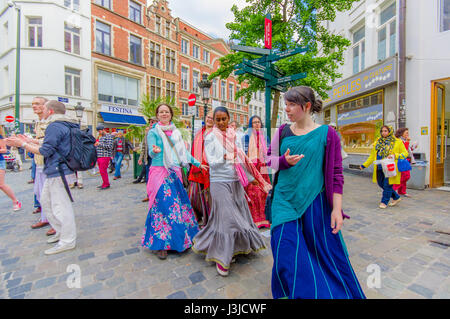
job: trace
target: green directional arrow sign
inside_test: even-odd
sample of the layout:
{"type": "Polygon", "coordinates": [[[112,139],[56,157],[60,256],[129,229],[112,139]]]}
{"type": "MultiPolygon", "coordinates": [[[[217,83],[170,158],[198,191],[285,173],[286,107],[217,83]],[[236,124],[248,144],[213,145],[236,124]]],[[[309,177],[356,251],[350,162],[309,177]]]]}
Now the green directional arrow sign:
{"type": "Polygon", "coordinates": [[[307,77],[307,73],[299,73],[293,75],[287,76],[280,78],[274,79],[269,82],[269,86],[273,86],[285,83],[294,81],[307,77]]]}
{"type": "Polygon", "coordinates": [[[273,54],[266,55],[254,61],[258,61],[258,63],[271,62],[278,61],[278,60],[304,52],[308,51],[309,49],[308,47],[304,48],[305,47],[299,47],[297,48],[288,50],[276,53],[271,53],[273,54]]]}
{"type": "Polygon", "coordinates": [[[246,65],[243,65],[241,69],[235,72],[236,75],[241,75],[247,73],[248,73],[262,79],[269,81],[276,79],[276,77],[271,74],[267,72],[262,71],[258,69],[256,69],[246,65]]]}
{"type": "Polygon", "coordinates": [[[239,45],[231,44],[230,47],[231,50],[245,52],[254,54],[259,55],[269,55],[271,51],[270,49],[264,49],[256,47],[252,47],[239,45]]]}

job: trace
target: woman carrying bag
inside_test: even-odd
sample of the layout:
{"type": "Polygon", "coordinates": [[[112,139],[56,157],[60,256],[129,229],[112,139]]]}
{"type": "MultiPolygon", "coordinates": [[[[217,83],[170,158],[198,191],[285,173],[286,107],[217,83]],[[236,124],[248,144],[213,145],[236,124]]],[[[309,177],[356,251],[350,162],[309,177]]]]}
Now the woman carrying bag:
{"type": "Polygon", "coordinates": [[[380,130],[381,135],[375,142],[370,155],[364,164],[360,166],[361,170],[368,167],[374,162],[373,182],[378,184],[383,190],[381,202],[378,207],[384,210],[388,206],[396,206],[401,199],[397,192],[393,188],[393,184],[400,184],[401,176],[400,172],[398,170],[398,159],[402,156],[405,158],[409,155],[402,141],[394,136],[392,128],[385,125],[380,130]],[[395,164],[395,176],[387,178],[385,176],[387,170],[383,171],[382,164],[376,164],[387,159],[391,159],[395,164]],[[389,204],[391,198],[394,200],[389,204]]]}
{"type": "MultiPolygon", "coordinates": [[[[395,132],[395,137],[401,139],[405,147],[408,152],[408,157],[404,160],[414,165],[415,161],[414,156],[412,152],[418,145],[410,145],[409,128],[400,128],[395,132]]],[[[400,184],[395,184],[393,187],[394,190],[398,192],[398,194],[407,197],[412,197],[406,192],[407,186],[407,182],[411,176],[411,166],[409,165],[408,169],[401,171],[401,177],[400,184]]],[[[400,168],[399,166],[399,170],[401,170],[400,168]]]]}
{"type": "Polygon", "coordinates": [[[169,105],[161,104],[156,108],[156,114],[159,121],[149,132],[147,136],[150,157],[152,158],[152,163],[150,168],[147,189],[149,200],[149,210],[141,245],[157,252],[157,256],[161,259],[166,259],[168,250],[174,250],[181,253],[192,246],[192,238],[198,233],[198,226],[187,194],[183,185],[182,166],[187,166],[190,162],[197,167],[205,169],[186,149],[180,132],[171,121],[173,116],[173,110],[169,105]]]}

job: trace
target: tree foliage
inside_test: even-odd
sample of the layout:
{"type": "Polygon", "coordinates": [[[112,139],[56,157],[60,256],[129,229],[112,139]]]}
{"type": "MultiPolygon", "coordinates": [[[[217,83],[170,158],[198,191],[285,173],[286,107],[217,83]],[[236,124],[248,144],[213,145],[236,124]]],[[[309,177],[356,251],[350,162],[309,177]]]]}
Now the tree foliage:
{"type": "MultiPolygon", "coordinates": [[[[302,72],[308,72],[308,77],[289,84],[291,86],[304,85],[312,87],[322,98],[327,98],[327,91],[332,88],[328,85],[343,75],[338,72],[338,66],[344,62],[344,52],[351,42],[343,36],[329,32],[326,27],[327,21],[334,21],[337,11],[345,11],[350,9],[356,0],[247,0],[247,6],[240,10],[235,4],[231,10],[234,15],[234,21],[225,25],[231,32],[230,41],[245,46],[264,47],[264,20],[267,13],[271,13],[272,21],[272,52],[279,52],[298,47],[309,47],[310,51],[304,54],[297,54],[274,63],[286,76],[302,72]]],[[[221,65],[219,69],[210,75],[210,79],[217,77],[224,79],[230,76],[234,70],[234,66],[242,62],[244,58],[251,59],[258,58],[258,56],[242,52],[236,52],[227,55],[220,59],[221,65]]],[[[236,95],[236,99],[244,95],[248,104],[253,92],[265,90],[265,81],[248,74],[236,76],[239,82],[248,81],[249,87],[241,89],[236,95]]],[[[277,104],[274,103],[274,110],[275,120],[278,113],[277,104]]],[[[279,92],[275,91],[275,102],[279,96],[279,92]]]]}

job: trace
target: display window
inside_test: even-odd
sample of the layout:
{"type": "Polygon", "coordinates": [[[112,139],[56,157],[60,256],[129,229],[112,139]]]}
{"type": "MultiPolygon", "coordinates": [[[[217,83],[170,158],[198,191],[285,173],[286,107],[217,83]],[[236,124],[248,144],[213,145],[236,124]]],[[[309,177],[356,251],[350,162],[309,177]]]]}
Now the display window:
{"type": "Polygon", "coordinates": [[[379,132],[383,124],[383,116],[384,102],[383,91],[379,91],[365,96],[341,103],[337,105],[337,121],[338,131],[341,137],[344,150],[348,153],[370,154],[374,141],[380,136],[379,132]]]}

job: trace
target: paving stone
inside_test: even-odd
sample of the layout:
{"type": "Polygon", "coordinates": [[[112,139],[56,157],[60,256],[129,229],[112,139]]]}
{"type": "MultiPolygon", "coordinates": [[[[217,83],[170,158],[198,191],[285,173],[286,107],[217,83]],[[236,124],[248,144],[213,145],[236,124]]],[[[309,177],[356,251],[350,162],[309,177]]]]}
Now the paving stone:
{"type": "Polygon", "coordinates": [[[168,297],[167,295],[167,299],[187,299],[187,297],[184,291],[178,291],[174,293],[169,295],[168,297]]]}
{"type": "Polygon", "coordinates": [[[133,248],[125,250],[125,252],[127,255],[136,254],[134,253],[139,253],[140,251],[140,249],[138,248],[133,248]]]}
{"type": "Polygon", "coordinates": [[[6,288],[9,289],[17,286],[21,283],[23,278],[14,278],[16,279],[9,280],[7,281],[6,288]]]}
{"type": "Polygon", "coordinates": [[[37,289],[44,288],[48,287],[52,285],[56,282],[56,277],[49,277],[51,278],[47,278],[37,281],[34,285],[33,289],[37,289]]]}
{"type": "Polygon", "coordinates": [[[112,253],[107,256],[108,260],[111,260],[125,256],[123,255],[125,254],[122,251],[118,252],[112,253]]]}
{"type": "Polygon", "coordinates": [[[106,285],[111,288],[115,287],[125,282],[125,279],[122,277],[115,277],[111,279],[107,281],[106,280],[106,285]]]}
{"type": "Polygon", "coordinates": [[[9,296],[11,297],[23,294],[30,291],[32,286],[32,283],[28,283],[9,289],[8,292],[9,296]]]}
{"type": "Polygon", "coordinates": [[[191,279],[192,284],[195,284],[204,281],[206,279],[202,272],[200,271],[193,273],[190,275],[189,276],[190,281],[191,279]]]}
{"type": "Polygon", "coordinates": [[[180,278],[176,278],[172,280],[172,285],[175,290],[178,290],[187,287],[191,285],[191,281],[187,278],[186,277],[182,277],[180,278]]]}
{"type": "Polygon", "coordinates": [[[93,252],[89,252],[91,253],[88,253],[78,256],[78,260],[82,261],[90,259],[95,257],[95,253],[93,252]]]}
{"type": "Polygon", "coordinates": [[[207,290],[201,285],[196,285],[192,287],[186,289],[186,291],[190,299],[191,298],[196,299],[204,296],[207,292],[207,290]]]}
{"type": "Polygon", "coordinates": [[[2,266],[12,265],[13,264],[17,263],[20,259],[20,257],[16,257],[14,258],[6,259],[2,261],[2,266]]]}
{"type": "Polygon", "coordinates": [[[433,291],[423,286],[416,284],[412,284],[412,285],[408,287],[408,289],[421,295],[427,298],[431,299],[433,296],[433,291]]]}
{"type": "Polygon", "coordinates": [[[133,283],[128,283],[117,288],[117,297],[120,297],[125,296],[131,294],[137,291],[137,286],[136,282],[131,282],[133,283]]]}
{"type": "Polygon", "coordinates": [[[107,270],[109,271],[101,272],[96,274],[95,279],[98,280],[102,281],[111,278],[114,274],[114,270],[107,270]]]}
{"type": "Polygon", "coordinates": [[[100,291],[103,287],[104,286],[100,283],[97,283],[90,285],[86,287],[82,288],[82,295],[86,296],[95,294],[96,293],[100,291]]]}

